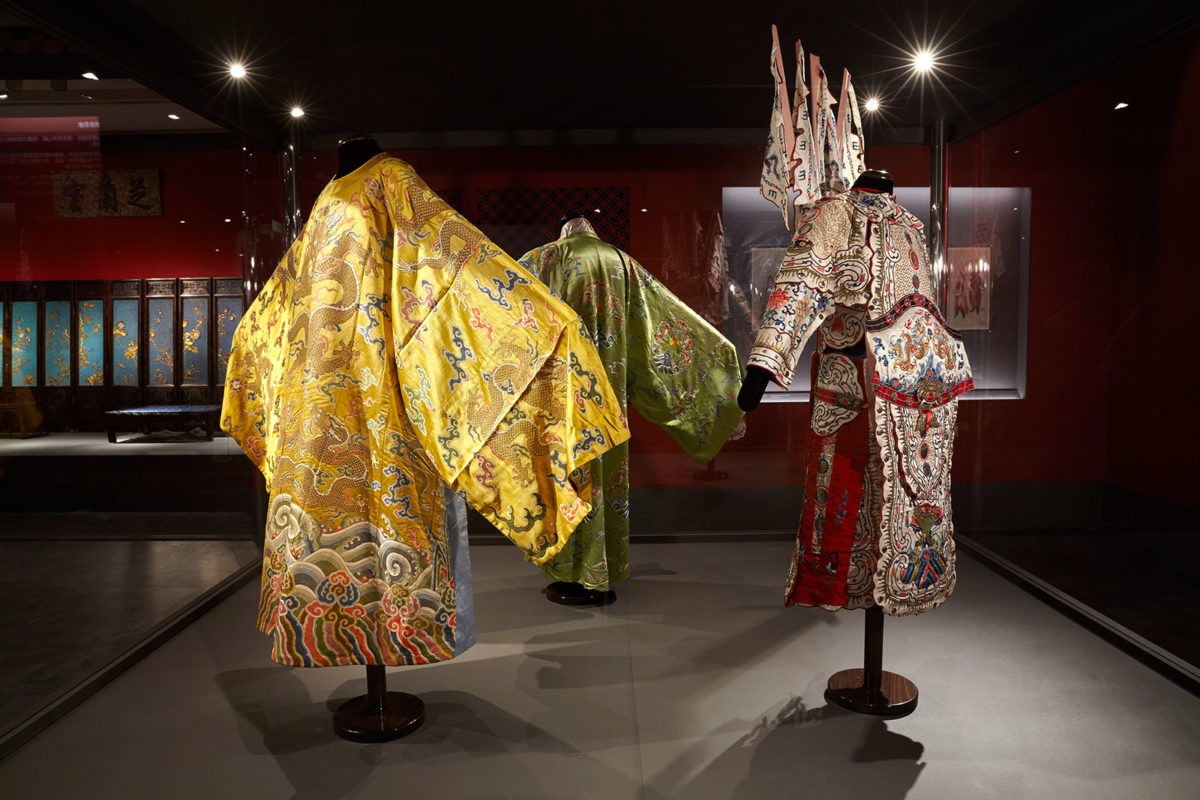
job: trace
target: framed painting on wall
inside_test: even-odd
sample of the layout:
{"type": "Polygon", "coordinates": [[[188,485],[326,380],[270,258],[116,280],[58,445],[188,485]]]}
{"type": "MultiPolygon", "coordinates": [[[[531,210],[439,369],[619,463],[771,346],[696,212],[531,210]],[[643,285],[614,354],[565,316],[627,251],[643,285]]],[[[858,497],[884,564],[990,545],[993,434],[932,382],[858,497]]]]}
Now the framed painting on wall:
{"type": "Polygon", "coordinates": [[[991,286],[991,247],[986,245],[949,246],[949,293],[947,313],[949,326],[958,330],[988,330],[990,326],[991,286]]]}

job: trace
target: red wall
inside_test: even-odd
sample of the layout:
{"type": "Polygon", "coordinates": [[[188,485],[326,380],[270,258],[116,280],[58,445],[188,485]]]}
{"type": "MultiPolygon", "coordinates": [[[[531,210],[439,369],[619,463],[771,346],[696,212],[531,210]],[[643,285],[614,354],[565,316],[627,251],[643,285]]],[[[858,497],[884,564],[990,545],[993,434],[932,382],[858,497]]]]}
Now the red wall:
{"type": "Polygon", "coordinates": [[[1131,63],[1107,70],[953,148],[952,185],[1031,186],[1033,201],[1027,398],[1019,402],[962,402],[955,479],[993,481],[1107,481],[1195,507],[1199,460],[1192,453],[1185,420],[1196,405],[1196,379],[1189,365],[1183,310],[1175,304],[1199,291],[1191,210],[1185,193],[1196,185],[1200,135],[1200,35],[1193,32],[1131,63]],[[1125,110],[1113,109],[1119,100],[1130,104],[1125,110]]]}
{"type": "Polygon", "coordinates": [[[25,281],[243,275],[240,252],[243,186],[242,151],[124,153],[102,155],[100,169],[151,168],[161,170],[162,217],[73,219],[54,217],[51,186],[52,163],[40,158],[6,157],[0,165],[0,281],[25,281]]]}

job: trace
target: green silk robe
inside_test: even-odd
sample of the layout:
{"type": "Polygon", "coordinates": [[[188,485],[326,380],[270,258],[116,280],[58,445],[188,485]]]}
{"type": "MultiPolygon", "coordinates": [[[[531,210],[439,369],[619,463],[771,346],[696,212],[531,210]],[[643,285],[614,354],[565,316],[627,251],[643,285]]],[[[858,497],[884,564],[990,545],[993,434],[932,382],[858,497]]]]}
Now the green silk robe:
{"type": "MultiPolygon", "coordinates": [[[[566,223],[558,240],[526,253],[519,261],[577,313],[595,345],[622,410],[631,404],[645,417],[663,428],[689,455],[704,464],[715,456],[743,416],[735,401],[742,380],[739,358],[733,345],[627,254],[599,239],[585,218],[577,218],[566,223]]],[[[629,455],[626,441],[579,469],[591,471],[592,509],[554,559],[540,565],[545,577],[603,591],[629,575],[629,455]]]]}

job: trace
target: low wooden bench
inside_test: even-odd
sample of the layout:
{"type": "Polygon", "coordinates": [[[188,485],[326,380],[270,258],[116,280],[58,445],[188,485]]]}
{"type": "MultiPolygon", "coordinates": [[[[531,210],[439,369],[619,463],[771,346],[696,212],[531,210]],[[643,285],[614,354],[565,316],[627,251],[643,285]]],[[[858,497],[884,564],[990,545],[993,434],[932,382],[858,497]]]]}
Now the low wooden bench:
{"type": "Polygon", "coordinates": [[[143,434],[150,435],[152,425],[161,428],[169,427],[174,431],[175,425],[170,423],[178,423],[182,431],[189,431],[195,428],[204,428],[207,440],[212,441],[221,406],[213,405],[156,405],[106,411],[105,415],[108,440],[112,443],[117,443],[116,434],[121,423],[137,423],[136,426],[143,434]]]}

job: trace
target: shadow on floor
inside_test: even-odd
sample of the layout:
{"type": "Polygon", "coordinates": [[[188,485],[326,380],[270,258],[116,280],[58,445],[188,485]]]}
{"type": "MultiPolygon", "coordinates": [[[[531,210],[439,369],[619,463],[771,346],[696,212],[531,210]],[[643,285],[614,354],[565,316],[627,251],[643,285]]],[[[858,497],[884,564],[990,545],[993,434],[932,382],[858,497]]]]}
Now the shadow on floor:
{"type": "Polygon", "coordinates": [[[263,668],[219,672],[214,678],[238,718],[239,731],[247,752],[272,756],[295,790],[295,798],[329,798],[354,794],[354,788],[370,781],[377,767],[394,776],[397,768],[405,769],[406,792],[437,785],[446,768],[457,770],[453,783],[460,796],[497,796],[495,792],[519,791],[520,786],[541,786],[553,777],[566,786],[574,769],[580,777],[608,786],[625,786],[631,792],[637,787],[631,778],[615,772],[544,729],[470,693],[459,691],[435,691],[420,693],[426,707],[426,720],[420,729],[406,737],[382,744],[359,744],[341,740],[332,729],[333,711],[345,701],[365,691],[365,679],[347,680],[325,698],[315,698],[302,680],[290,668],[263,668]],[[535,774],[527,757],[571,755],[575,758],[540,761],[549,771],[535,774]],[[469,765],[479,766],[483,759],[490,759],[488,768],[476,770],[477,778],[460,771],[469,765]],[[330,769],[330,759],[336,759],[336,768],[330,769]]]}
{"type": "Polygon", "coordinates": [[[808,709],[799,697],[791,699],[778,712],[759,720],[754,729],[696,771],[695,754],[684,754],[649,781],[646,797],[655,800],[678,797],[701,798],[837,797],[900,800],[908,795],[923,769],[924,744],[889,730],[886,720],[860,715],[829,705],[808,709]]]}
{"type": "MultiPolygon", "coordinates": [[[[630,573],[629,577],[632,579],[639,578],[654,577],[673,576],[679,573],[675,570],[664,567],[658,560],[653,562],[636,563],[630,564],[630,573]]],[[[620,587],[620,582],[613,587],[615,588],[620,587]]]]}

